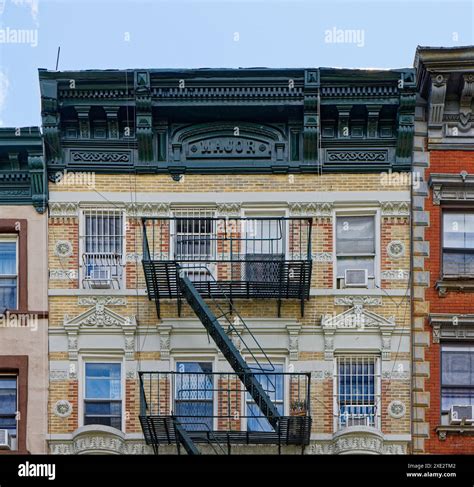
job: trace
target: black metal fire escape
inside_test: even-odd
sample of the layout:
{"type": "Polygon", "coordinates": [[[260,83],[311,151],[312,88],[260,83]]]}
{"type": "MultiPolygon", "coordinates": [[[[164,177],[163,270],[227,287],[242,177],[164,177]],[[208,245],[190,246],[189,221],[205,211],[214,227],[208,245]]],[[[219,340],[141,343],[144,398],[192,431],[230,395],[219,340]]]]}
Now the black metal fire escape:
{"type": "MultiPolygon", "coordinates": [[[[174,276],[176,297],[185,299],[232,368],[247,392],[268,423],[273,429],[280,445],[281,435],[285,436],[287,444],[308,441],[311,418],[282,417],[270,395],[275,392],[275,386],[272,382],[275,372],[275,368],[249,328],[236,310],[233,299],[228,293],[232,293],[234,281],[223,285],[217,280],[207,266],[199,262],[193,265],[189,262],[183,263],[177,260],[168,263],[164,268],[149,251],[146,222],[144,219],[144,254],[143,265],[150,298],[159,301],[159,289],[163,287],[163,282],[158,282],[164,276],[156,271],[159,266],[168,278],[168,289],[171,295],[170,273],[174,276]],[[253,364],[251,368],[244,359],[239,348],[252,358],[253,364]],[[193,282],[189,277],[195,272],[199,273],[199,282],[193,282]],[[266,385],[262,386],[262,376],[266,385]],[[209,301],[209,305],[205,302],[204,297],[209,301]]],[[[210,431],[198,434],[187,430],[176,415],[172,414],[168,416],[146,414],[143,409],[140,418],[147,442],[154,446],[164,439],[170,444],[182,445],[188,454],[200,454],[196,441],[220,446],[219,433],[210,431]]],[[[285,269],[285,264],[278,258],[278,267],[269,267],[268,261],[264,261],[263,268],[268,273],[269,268],[275,276],[275,269],[285,269]]],[[[304,265],[297,278],[301,282],[303,272],[310,273],[304,265]]],[[[305,243],[310,250],[310,238],[305,243]]],[[[290,288],[292,283],[286,282],[286,289],[290,288]]],[[[280,280],[282,275],[278,271],[277,275],[280,280]]],[[[232,251],[233,245],[232,241],[229,247],[232,251]]],[[[225,442],[229,442],[229,434],[225,442]]],[[[141,377],[143,391],[144,384],[141,377]]],[[[307,386],[309,391],[309,380],[307,386]]]]}

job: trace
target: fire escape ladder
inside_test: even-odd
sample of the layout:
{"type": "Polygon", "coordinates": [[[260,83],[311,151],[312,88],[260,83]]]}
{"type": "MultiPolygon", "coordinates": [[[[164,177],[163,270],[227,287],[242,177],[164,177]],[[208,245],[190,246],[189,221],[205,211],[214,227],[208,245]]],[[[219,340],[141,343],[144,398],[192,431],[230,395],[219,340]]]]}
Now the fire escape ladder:
{"type": "Polygon", "coordinates": [[[274,367],[243,320],[235,311],[233,303],[227,298],[227,304],[237,319],[239,323],[254,340],[258,349],[268,361],[266,368],[261,365],[230,318],[230,313],[224,311],[217,301],[213,299],[213,304],[221,311],[218,318],[204,300],[192,282],[187,275],[185,270],[178,265],[178,280],[181,292],[216,344],[239,378],[257,406],[273,428],[278,432],[280,414],[255,374],[255,370],[248,365],[218,319],[225,318],[227,327],[245,347],[256,363],[259,369],[258,373],[270,373],[274,371],[274,367]]]}

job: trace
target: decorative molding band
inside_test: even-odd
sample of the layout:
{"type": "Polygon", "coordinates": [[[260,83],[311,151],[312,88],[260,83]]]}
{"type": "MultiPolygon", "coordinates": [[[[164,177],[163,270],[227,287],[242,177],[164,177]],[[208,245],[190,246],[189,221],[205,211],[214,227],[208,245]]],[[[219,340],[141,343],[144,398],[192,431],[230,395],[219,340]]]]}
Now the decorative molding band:
{"type": "Polygon", "coordinates": [[[378,296],[334,296],[334,305],[339,306],[353,306],[357,305],[370,306],[382,306],[382,297],[378,296]]]}
{"type": "Polygon", "coordinates": [[[50,269],[49,272],[49,279],[52,280],[77,280],[78,278],[78,271],[75,269],[63,270],[65,269],[50,269]]]}
{"type": "Polygon", "coordinates": [[[328,162],[388,162],[388,151],[384,150],[372,151],[350,150],[326,150],[326,158],[328,162]]]}
{"type": "Polygon", "coordinates": [[[73,218],[78,217],[79,211],[79,207],[78,203],[70,202],[49,202],[49,218],[73,218]]]}
{"type": "Polygon", "coordinates": [[[98,304],[105,306],[124,306],[128,303],[126,297],[104,296],[84,296],[82,297],[78,297],[78,305],[83,306],[94,306],[98,304]]]}
{"type": "Polygon", "coordinates": [[[386,371],[382,372],[382,378],[385,380],[397,380],[406,381],[410,379],[410,375],[409,371],[400,371],[394,370],[392,371],[386,371]]]}
{"type": "Polygon", "coordinates": [[[336,433],[331,441],[312,441],[306,450],[305,454],[328,454],[332,455],[339,454],[357,453],[362,454],[397,454],[402,455],[407,454],[407,442],[399,443],[385,441],[383,435],[380,431],[367,427],[349,427],[336,433]]]}
{"type": "Polygon", "coordinates": [[[72,162],[103,163],[131,163],[131,152],[127,151],[116,152],[94,151],[70,151],[70,158],[72,162]]]}
{"type": "Polygon", "coordinates": [[[327,202],[299,202],[295,203],[289,203],[290,214],[293,216],[324,217],[332,218],[333,203],[327,202]]]}
{"type": "MultiPolygon", "coordinates": [[[[141,253],[135,252],[131,252],[126,254],[125,259],[126,263],[141,263],[143,258],[143,254],[141,253]]],[[[151,256],[152,260],[167,260],[168,258],[168,253],[166,252],[163,252],[159,253],[151,253],[151,256]]]]}
{"type": "Polygon", "coordinates": [[[391,201],[387,202],[381,202],[381,217],[409,217],[410,213],[410,206],[409,202],[403,201],[391,201]]]}
{"type": "Polygon", "coordinates": [[[218,203],[217,206],[217,216],[220,217],[232,216],[239,217],[241,213],[241,203],[235,202],[233,203],[218,203]]]}
{"type": "Polygon", "coordinates": [[[138,203],[134,202],[132,203],[125,203],[125,207],[127,215],[127,217],[131,218],[152,217],[158,217],[162,216],[165,217],[170,215],[170,204],[158,202],[154,203],[138,203]]]}
{"type": "Polygon", "coordinates": [[[396,281],[407,281],[409,278],[409,271],[400,269],[401,270],[386,270],[381,272],[381,279],[383,280],[396,281]]]}

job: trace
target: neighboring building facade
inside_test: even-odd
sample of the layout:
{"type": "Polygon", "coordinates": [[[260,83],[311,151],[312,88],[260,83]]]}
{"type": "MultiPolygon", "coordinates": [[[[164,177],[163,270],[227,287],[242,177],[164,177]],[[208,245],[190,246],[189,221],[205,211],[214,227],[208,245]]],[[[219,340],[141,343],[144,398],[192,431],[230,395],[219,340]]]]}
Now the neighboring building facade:
{"type": "Polygon", "coordinates": [[[0,128],[0,454],[31,453],[46,453],[48,376],[47,313],[48,308],[47,289],[47,224],[46,215],[47,195],[46,172],[44,164],[42,138],[38,127],[0,128]]]}
{"type": "Polygon", "coordinates": [[[178,451],[278,453],[407,453],[411,439],[410,176],[414,130],[415,82],[413,70],[385,71],[256,68],[233,70],[154,70],[53,72],[40,70],[43,128],[49,184],[49,448],[52,453],[142,453],[178,451]]]}
{"type": "Polygon", "coordinates": [[[473,294],[474,250],[473,236],[474,228],[474,135],[472,105],[474,89],[474,47],[446,48],[418,47],[416,57],[418,97],[414,165],[424,182],[414,193],[413,207],[414,211],[414,291],[414,397],[413,428],[415,452],[445,454],[474,454],[473,421],[474,389],[474,334],[473,330],[474,310],[473,294]]]}

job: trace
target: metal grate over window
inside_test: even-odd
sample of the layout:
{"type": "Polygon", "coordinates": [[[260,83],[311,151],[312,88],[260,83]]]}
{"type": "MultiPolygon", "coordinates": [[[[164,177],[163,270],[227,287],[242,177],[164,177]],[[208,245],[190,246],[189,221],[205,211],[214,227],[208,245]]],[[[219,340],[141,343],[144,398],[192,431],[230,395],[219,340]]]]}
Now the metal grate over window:
{"type": "Polygon", "coordinates": [[[124,219],[122,211],[113,209],[95,209],[83,211],[83,220],[82,235],[80,235],[82,250],[82,281],[85,288],[122,288],[124,234],[123,236],[124,219]]]}
{"type": "Polygon", "coordinates": [[[351,426],[366,426],[379,427],[380,381],[380,375],[378,369],[378,358],[375,356],[345,355],[347,356],[337,356],[336,361],[335,380],[336,384],[335,391],[335,399],[337,422],[338,429],[351,426]]]}

